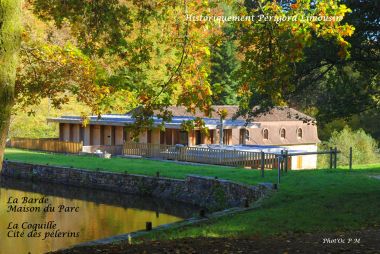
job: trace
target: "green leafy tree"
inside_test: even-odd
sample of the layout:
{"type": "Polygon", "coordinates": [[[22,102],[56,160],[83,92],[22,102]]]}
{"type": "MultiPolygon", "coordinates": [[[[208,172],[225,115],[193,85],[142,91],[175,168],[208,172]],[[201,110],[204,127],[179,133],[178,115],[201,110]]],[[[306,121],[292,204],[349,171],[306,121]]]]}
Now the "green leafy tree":
{"type": "Polygon", "coordinates": [[[291,102],[290,98],[295,92],[298,84],[294,77],[297,71],[297,66],[302,65],[305,60],[305,53],[307,49],[316,47],[318,39],[330,40],[337,46],[331,55],[332,59],[345,59],[349,57],[349,44],[345,38],[351,36],[354,31],[354,27],[337,19],[332,19],[328,21],[303,18],[307,17],[330,17],[345,16],[350,10],[345,5],[335,1],[319,1],[301,0],[291,3],[287,2],[282,4],[272,1],[260,0],[246,8],[241,9],[241,15],[252,15],[262,17],[261,20],[255,21],[239,22],[238,27],[240,41],[238,50],[244,55],[239,72],[241,85],[240,90],[240,99],[241,113],[252,115],[276,105],[284,105],[291,102]],[[291,21],[278,22],[269,19],[272,17],[281,18],[293,17],[291,21]],[[255,106],[262,106],[255,110],[251,110],[255,106]]]}
{"type": "MultiPolygon", "coordinates": [[[[191,113],[199,108],[207,115],[211,112],[212,92],[210,83],[211,59],[210,45],[215,45],[223,34],[217,22],[192,22],[186,19],[186,15],[210,15],[219,11],[218,1],[189,1],[179,2],[175,0],[139,1],[113,0],[88,1],[76,0],[63,1],[49,0],[30,0],[34,13],[47,22],[52,22],[60,29],[67,25],[72,36],[76,38],[77,45],[43,45],[29,51],[42,61],[36,62],[34,66],[41,74],[32,79],[26,75],[21,77],[31,86],[23,87],[21,81],[17,91],[20,99],[36,97],[30,95],[30,91],[38,97],[37,90],[43,97],[53,95],[51,99],[56,107],[67,102],[66,92],[79,98],[92,106],[98,114],[112,110],[113,99],[124,100],[125,104],[140,106],[140,110],[135,111],[136,123],[139,127],[151,124],[151,117],[155,109],[161,109],[163,120],[170,119],[170,113],[165,109],[170,105],[185,105],[191,113]],[[72,81],[64,77],[74,72],[72,81]],[[84,75],[84,82],[76,78],[84,75]],[[53,62],[57,63],[57,69],[53,68],[53,62]],[[56,82],[46,82],[51,79],[56,82]]],[[[239,73],[241,108],[247,110],[256,105],[286,104],[287,99],[285,95],[294,90],[295,85],[292,79],[295,64],[302,62],[305,48],[313,46],[314,37],[330,39],[338,45],[338,56],[344,60],[348,55],[348,43],[344,38],[353,34],[353,27],[336,21],[330,22],[309,21],[297,22],[238,22],[237,33],[239,43],[238,50],[243,59],[239,73]]],[[[0,130],[1,136],[0,151],[2,157],[11,110],[14,103],[14,88],[21,31],[19,27],[21,11],[21,1],[13,1],[2,0],[0,7],[1,23],[0,32],[1,75],[0,90],[0,130]]],[[[286,8],[275,1],[259,0],[257,5],[250,9],[231,1],[225,1],[237,8],[236,13],[240,15],[301,16],[307,14],[319,16],[343,16],[349,11],[345,6],[329,0],[314,1],[308,0],[300,0],[286,8]]],[[[27,74],[34,69],[21,69],[27,74]]]]}
{"type": "Polygon", "coordinates": [[[331,136],[334,131],[339,131],[343,130],[348,125],[352,130],[357,130],[362,129],[373,137],[380,145],[380,130],[378,127],[380,120],[380,113],[377,109],[373,109],[361,113],[353,115],[347,118],[337,118],[325,124],[321,125],[318,129],[318,135],[321,140],[327,141],[331,136]]]}
{"type": "Polygon", "coordinates": [[[345,4],[353,11],[346,15],[343,21],[353,25],[355,28],[353,35],[347,38],[350,48],[350,58],[335,58],[333,53],[337,51],[337,45],[333,41],[320,38],[314,46],[305,50],[305,60],[298,64],[294,77],[297,84],[296,88],[291,99],[292,103],[304,108],[309,107],[313,107],[317,109],[316,116],[320,124],[324,125],[336,119],[347,119],[354,115],[359,115],[363,112],[373,112],[379,109],[380,93],[380,78],[379,74],[380,66],[380,31],[379,14],[380,2],[368,0],[359,1],[351,0],[345,0],[341,2],[345,4]],[[308,94],[307,98],[304,94],[308,94]]]}
{"type": "MultiPolygon", "coordinates": [[[[209,46],[219,34],[217,25],[198,22],[190,22],[185,18],[188,13],[196,15],[207,14],[217,6],[211,1],[182,2],[174,1],[129,1],[119,0],[88,1],[74,0],[68,1],[42,0],[31,0],[27,2],[33,9],[35,14],[46,22],[55,24],[60,29],[67,26],[78,44],[73,47],[69,45],[52,45],[31,39],[33,47],[24,47],[22,51],[32,57],[23,58],[31,60],[29,65],[21,66],[19,80],[16,85],[19,104],[24,107],[40,102],[43,98],[48,97],[57,108],[68,102],[68,96],[75,96],[90,106],[96,114],[113,110],[113,101],[118,100],[128,105],[140,106],[141,110],[136,111],[136,125],[141,127],[150,123],[154,109],[163,109],[162,119],[167,119],[171,116],[165,107],[173,104],[184,105],[192,112],[198,107],[206,113],[210,112],[211,92],[208,76],[210,68],[210,51],[209,46]],[[99,73],[97,58],[103,65],[99,73]]],[[[0,110],[0,130],[1,134],[0,153],[2,157],[12,107],[14,103],[15,76],[21,39],[20,19],[21,15],[21,1],[2,1],[0,7],[1,21],[1,67],[2,79],[0,89],[0,97],[2,106],[0,110]]]]}
{"type": "Polygon", "coordinates": [[[11,114],[14,103],[14,87],[16,76],[16,69],[18,65],[18,59],[21,41],[21,0],[1,0],[0,3],[0,170],[1,170],[3,158],[3,153],[10,121],[11,114]]]}
{"type": "MultiPolygon", "coordinates": [[[[322,144],[322,149],[327,149],[330,147],[336,147],[341,152],[338,156],[338,165],[349,165],[349,148],[352,147],[353,149],[353,164],[367,164],[376,162],[379,158],[377,143],[371,136],[366,133],[361,129],[356,131],[352,131],[347,125],[344,129],[338,132],[337,131],[333,132],[331,138],[326,142],[322,144]]],[[[329,162],[327,156],[319,156],[319,167],[327,167],[329,162]]]]}
{"type": "Polygon", "coordinates": [[[91,114],[91,109],[87,106],[82,103],[76,102],[75,97],[71,97],[69,102],[66,103],[59,109],[54,108],[49,99],[42,99],[38,106],[32,106],[25,108],[14,108],[12,113],[10,126],[9,130],[8,137],[43,138],[57,138],[59,134],[59,125],[52,123],[47,123],[46,119],[49,117],[59,117],[63,115],[77,115],[78,113],[85,114],[91,114]],[[33,112],[32,118],[28,113],[33,112]]]}
{"type": "MultiPolygon", "coordinates": [[[[237,96],[236,92],[239,87],[238,79],[236,77],[236,73],[239,67],[239,61],[237,58],[237,48],[236,35],[234,27],[231,23],[226,22],[223,28],[223,37],[219,45],[212,47],[211,54],[211,65],[210,82],[212,86],[213,96],[213,104],[218,105],[234,105],[238,104],[237,96]]],[[[234,14],[230,5],[223,5],[224,15],[229,16],[234,14]]]]}
{"type": "MultiPolygon", "coordinates": [[[[154,110],[161,109],[163,119],[170,119],[170,113],[164,109],[171,105],[184,105],[193,113],[197,107],[207,114],[210,110],[211,98],[211,90],[208,77],[210,70],[210,47],[220,34],[217,24],[201,22],[191,22],[185,18],[189,15],[207,15],[217,8],[216,1],[189,1],[179,2],[174,0],[166,1],[122,1],[116,0],[94,1],[56,1],[34,0],[35,14],[46,20],[53,20],[59,27],[65,19],[70,22],[71,30],[78,39],[79,47],[87,54],[101,56],[112,55],[118,65],[112,67],[113,71],[108,80],[109,89],[114,91],[133,91],[133,95],[125,99],[124,103],[139,106],[139,110],[134,111],[137,126],[150,125],[154,110]]],[[[112,103],[103,103],[103,110],[109,108],[112,103]]]]}
{"type": "Polygon", "coordinates": [[[380,120],[380,111],[376,109],[372,109],[351,117],[348,123],[350,127],[354,129],[355,130],[361,128],[364,130],[377,140],[377,141],[380,145],[380,128],[378,127],[380,120]]]}

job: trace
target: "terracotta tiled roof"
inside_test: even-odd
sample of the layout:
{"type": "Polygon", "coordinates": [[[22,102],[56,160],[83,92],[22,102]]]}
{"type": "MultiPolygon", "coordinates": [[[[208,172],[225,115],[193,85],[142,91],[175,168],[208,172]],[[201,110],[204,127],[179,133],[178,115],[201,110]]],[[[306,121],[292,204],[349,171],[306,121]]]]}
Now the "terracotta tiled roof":
{"type": "MultiPolygon", "coordinates": [[[[277,121],[291,121],[300,120],[315,121],[315,119],[311,117],[292,108],[286,107],[275,107],[268,111],[269,112],[262,113],[252,118],[254,122],[277,121]]],[[[239,108],[238,106],[224,105],[216,105],[212,106],[213,110],[211,114],[211,118],[219,119],[219,115],[216,112],[223,109],[228,113],[226,119],[232,119],[236,114],[239,108]]],[[[204,113],[198,110],[194,113],[188,112],[184,106],[172,106],[167,109],[172,112],[173,116],[205,117],[204,113]]],[[[241,117],[236,118],[240,120],[245,120],[245,117],[239,116],[241,117]]],[[[159,111],[156,111],[155,114],[159,114],[159,111]]]]}

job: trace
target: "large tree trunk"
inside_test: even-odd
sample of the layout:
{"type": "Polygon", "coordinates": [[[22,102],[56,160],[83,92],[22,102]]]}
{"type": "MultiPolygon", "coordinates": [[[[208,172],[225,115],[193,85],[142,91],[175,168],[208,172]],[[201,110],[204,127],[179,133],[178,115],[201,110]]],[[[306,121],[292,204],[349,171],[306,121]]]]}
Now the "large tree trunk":
{"type": "Polygon", "coordinates": [[[22,0],[0,0],[0,172],[1,172],[5,146],[10,121],[11,111],[14,101],[14,88],[20,47],[21,39],[21,8],[22,0]]]}

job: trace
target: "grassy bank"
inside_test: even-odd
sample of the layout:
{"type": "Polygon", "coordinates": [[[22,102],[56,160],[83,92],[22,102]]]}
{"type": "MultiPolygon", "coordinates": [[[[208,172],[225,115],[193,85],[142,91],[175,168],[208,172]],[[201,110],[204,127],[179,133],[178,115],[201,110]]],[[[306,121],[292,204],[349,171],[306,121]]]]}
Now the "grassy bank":
{"type": "Polygon", "coordinates": [[[280,186],[280,190],[264,200],[258,209],[218,219],[212,220],[205,224],[149,235],[148,238],[165,239],[172,239],[186,237],[198,237],[202,236],[211,237],[252,236],[287,235],[293,233],[320,232],[341,232],[365,228],[380,227],[380,180],[369,176],[380,176],[380,164],[357,166],[354,171],[350,172],[346,169],[329,170],[295,171],[290,172],[284,177],[280,186]]]}
{"type": "MultiPolygon", "coordinates": [[[[147,237],[154,238],[172,239],[186,237],[218,237],[268,235],[313,232],[331,232],[353,230],[370,227],[380,227],[380,180],[370,176],[380,176],[380,164],[355,166],[351,173],[346,167],[334,170],[316,170],[290,171],[282,179],[279,191],[266,198],[257,209],[234,215],[212,220],[204,224],[152,234],[147,237]]],[[[218,177],[248,184],[254,184],[258,182],[276,182],[276,171],[265,171],[265,177],[261,178],[260,171],[204,165],[195,166],[174,163],[141,159],[134,159],[114,158],[109,160],[92,157],[70,156],[25,151],[7,148],[5,157],[10,160],[27,162],[31,163],[70,166],[95,170],[99,168],[108,171],[153,175],[158,171],[163,176],[175,178],[183,178],[188,174],[193,174],[218,177]]]]}
{"type": "Polygon", "coordinates": [[[181,179],[185,178],[187,175],[192,174],[215,177],[231,180],[248,184],[255,184],[259,182],[276,182],[276,172],[272,171],[266,171],[263,179],[259,170],[250,170],[239,168],[235,168],[207,165],[197,165],[183,164],[172,162],[133,158],[120,158],[104,159],[96,157],[69,155],[57,154],[53,154],[15,149],[6,149],[5,158],[10,160],[44,165],[47,164],[51,165],[64,166],[94,170],[98,170],[114,172],[149,175],[156,175],[156,171],[160,172],[160,176],[181,179]]]}

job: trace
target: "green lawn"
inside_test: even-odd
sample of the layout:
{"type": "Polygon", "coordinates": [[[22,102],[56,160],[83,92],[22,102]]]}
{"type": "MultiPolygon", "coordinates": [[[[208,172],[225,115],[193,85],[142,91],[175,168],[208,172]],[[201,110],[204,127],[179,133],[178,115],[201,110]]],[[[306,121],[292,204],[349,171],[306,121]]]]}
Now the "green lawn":
{"type": "Polygon", "coordinates": [[[249,184],[255,184],[259,182],[276,182],[277,174],[275,171],[265,171],[265,177],[261,178],[261,172],[257,170],[249,170],[241,168],[236,168],[207,165],[193,165],[151,160],[147,159],[138,159],[118,158],[104,159],[96,157],[58,154],[54,154],[15,149],[6,149],[5,155],[5,159],[44,165],[48,163],[50,165],[69,166],[86,169],[95,170],[99,169],[103,171],[122,172],[127,172],[132,174],[155,175],[158,170],[161,176],[173,178],[182,179],[191,174],[216,177],[249,184]]]}
{"type": "MultiPolygon", "coordinates": [[[[205,236],[211,237],[286,234],[290,232],[343,231],[363,228],[380,226],[380,180],[369,176],[380,175],[380,164],[367,165],[355,166],[352,172],[345,168],[330,170],[325,169],[317,170],[290,171],[282,179],[279,191],[266,198],[257,209],[234,215],[212,220],[202,225],[182,228],[149,235],[153,238],[170,238],[205,236]]],[[[40,153],[11,149],[7,149],[5,157],[11,160],[23,161],[32,163],[71,166],[92,169],[100,168],[111,171],[122,172],[126,170],[131,173],[154,175],[156,171],[160,171],[161,175],[176,178],[182,178],[189,174],[208,175],[250,184],[254,184],[258,182],[276,182],[276,171],[265,171],[266,176],[261,179],[259,171],[242,169],[212,166],[196,166],[140,159],[126,159],[116,158],[108,160],[91,157],[82,157],[40,153]]]]}
{"type": "Polygon", "coordinates": [[[287,234],[291,232],[295,233],[318,232],[339,232],[371,227],[380,227],[380,180],[368,176],[380,175],[380,164],[373,164],[358,167],[351,173],[347,169],[325,170],[297,171],[289,172],[283,179],[279,191],[266,198],[257,209],[213,220],[197,226],[186,227],[181,229],[166,231],[159,234],[155,233],[147,237],[151,238],[160,238],[171,239],[185,237],[195,237],[200,236],[215,237],[269,235],[287,234]]]}

